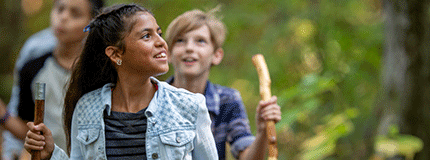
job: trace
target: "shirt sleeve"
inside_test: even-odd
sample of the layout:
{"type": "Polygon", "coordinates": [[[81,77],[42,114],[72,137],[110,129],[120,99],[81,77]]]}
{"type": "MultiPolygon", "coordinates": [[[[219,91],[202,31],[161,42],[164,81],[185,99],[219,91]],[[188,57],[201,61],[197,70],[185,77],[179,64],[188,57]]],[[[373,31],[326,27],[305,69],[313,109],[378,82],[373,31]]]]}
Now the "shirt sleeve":
{"type": "Polygon", "coordinates": [[[193,153],[193,159],[200,160],[217,160],[218,156],[216,147],[213,135],[210,128],[211,122],[209,115],[209,113],[205,103],[206,101],[203,95],[199,94],[198,94],[197,100],[198,98],[198,114],[196,122],[196,138],[194,141],[195,145],[193,153]]]}
{"type": "Polygon", "coordinates": [[[239,158],[239,152],[243,151],[244,150],[249,146],[252,144],[255,139],[255,138],[252,134],[250,129],[249,120],[247,116],[246,110],[243,103],[241,99],[241,97],[238,91],[234,91],[233,97],[229,103],[223,104],[229,109],[228,116],[227,136],[227,140],[230,144],[231,148],[231,151],[233,155],[236,159],[239,158]]]}

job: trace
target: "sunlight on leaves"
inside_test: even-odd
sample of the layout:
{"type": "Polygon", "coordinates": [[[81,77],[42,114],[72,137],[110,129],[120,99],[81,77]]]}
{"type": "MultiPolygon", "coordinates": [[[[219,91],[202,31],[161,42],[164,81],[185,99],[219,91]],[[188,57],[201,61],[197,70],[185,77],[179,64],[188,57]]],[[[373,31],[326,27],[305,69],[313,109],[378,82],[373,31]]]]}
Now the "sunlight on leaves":
{"type": "Polygon", "coordinates": [[[393,157],[397,155],[403,155],[405,156],[407,160],[412,160],[414,156],[417,152],[421,151],[424,145],[423,141],[419,138],[415,136],[402,134],[399,134],[399,129],[397,125],[393,125],[389,127],[389,135],[381,135],[376,138],[375,145],[375,151],[382,154],[386,157],[389,158],[393,157]]]}

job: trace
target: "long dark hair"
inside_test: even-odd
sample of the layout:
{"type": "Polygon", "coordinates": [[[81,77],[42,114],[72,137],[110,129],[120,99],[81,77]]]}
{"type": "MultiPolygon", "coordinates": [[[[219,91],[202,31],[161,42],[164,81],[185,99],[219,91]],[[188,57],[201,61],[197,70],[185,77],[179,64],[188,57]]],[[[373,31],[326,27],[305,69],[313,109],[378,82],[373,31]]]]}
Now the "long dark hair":
{"type": "Polygon", "coordinates": [[[125,47],[123,43],[123,39],[127,33],[129,33],[133,24],[132,16],[139,12],[147,12],[152,14],[150,11],[143,7],[136,4],[119,4],[103,9],[102,13],[101,13],[94,18],[86,28],[89,29],[89,33],[86,39],[82,53],[79,58],[73,69],[68,89],[66,93],[64,112],[63,112],[68,153],[70,153],[71,137],[71,126],[73,113],[78,100],[85,94],[99,88],[108,83],[116,83],[118,78],[117,72],[109,57],[105,53],[105,49],[109,46],[115,46],[124,51],[125,47]]]}

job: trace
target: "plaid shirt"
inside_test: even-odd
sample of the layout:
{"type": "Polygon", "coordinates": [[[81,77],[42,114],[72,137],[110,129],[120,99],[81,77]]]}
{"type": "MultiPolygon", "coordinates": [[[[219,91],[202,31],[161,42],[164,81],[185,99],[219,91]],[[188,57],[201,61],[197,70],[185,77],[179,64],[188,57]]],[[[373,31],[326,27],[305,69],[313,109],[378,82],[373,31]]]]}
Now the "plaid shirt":
{"type": "MultiPolygon", "coordinates": [[[[225,160],[225,152],[226,142],[229,142],[232,154],[236,158],[238,158],[238,154],[252,144],[255,138],[252,134],[250,130],[249,122],[245,108],[241,99],[240,93],[236,90],[226,87],[211,83],[212,82],[207,81],[204,95],[206,99],[206,103],[212,122],[211,126],[212,132],[214,136],[217,149],[220,160],[225,160]]],[[[167,83],[172,84],[174,80],[174,77],[171,77],[166,80],[167,83]]]]}

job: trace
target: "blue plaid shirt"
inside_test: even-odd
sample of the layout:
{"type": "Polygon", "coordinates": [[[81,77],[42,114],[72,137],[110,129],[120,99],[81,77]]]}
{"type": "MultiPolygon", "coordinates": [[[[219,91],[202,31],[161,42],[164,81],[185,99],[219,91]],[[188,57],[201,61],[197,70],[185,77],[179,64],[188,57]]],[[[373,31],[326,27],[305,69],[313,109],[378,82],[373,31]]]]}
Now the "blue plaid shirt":
{"type": "MultiPolygon", "coordinates": [[[[246,111],[239,92],[236,90],[226,87],[211,83],[212,82],[208,81],[207,82],[204,95],[206,99],[206,103],[210,116],[212,122],[211,126],[212,132],[214,136],[217,149],[220,160],[225,160],[225,152],[226,142],[229,142],[232,154],[236,158],[238,158],[238,154],[252,144],[255,139],[250,130],[249,122],[246,111]]],[[[174,77],[171,77],[166,80],[167,83],[172,84],[174,80],[174,77]]]]}

